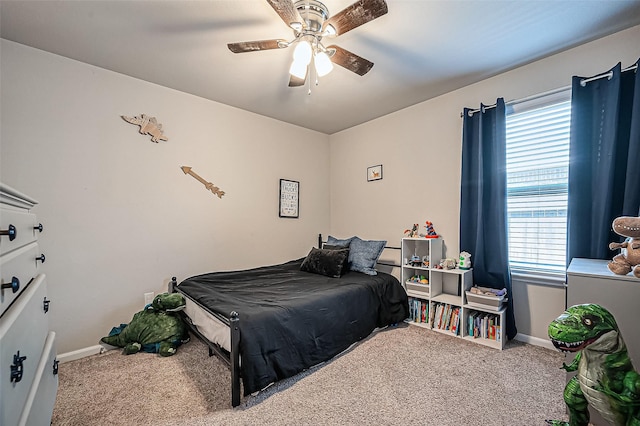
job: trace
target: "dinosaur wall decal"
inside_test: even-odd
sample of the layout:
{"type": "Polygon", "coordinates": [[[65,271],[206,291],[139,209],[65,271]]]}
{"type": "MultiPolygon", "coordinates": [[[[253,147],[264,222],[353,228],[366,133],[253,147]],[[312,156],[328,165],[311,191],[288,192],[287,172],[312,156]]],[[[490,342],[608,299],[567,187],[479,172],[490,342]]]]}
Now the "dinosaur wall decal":
{"type": "Polygon", "coordinates": [[[157,143],[161,140],[168,141],[168,137],[163,134],[162,125],[158,123],[155,117],[150,117],[145,114],[141,114],[143,115],[130,117],[122,115],[121,117],[127,122],[139,126],[139,133],[146,134],[151,136],[151,141],[157,143]]]}

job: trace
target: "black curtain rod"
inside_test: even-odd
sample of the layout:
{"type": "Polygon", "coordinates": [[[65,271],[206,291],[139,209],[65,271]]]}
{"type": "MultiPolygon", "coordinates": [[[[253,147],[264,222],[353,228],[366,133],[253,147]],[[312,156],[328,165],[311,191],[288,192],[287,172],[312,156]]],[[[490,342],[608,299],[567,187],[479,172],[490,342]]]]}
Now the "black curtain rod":
{"type": "MultiPolygon", "coordinates": [[[[518,103],[539,97],[548,95],[568,89],[572,86],[568,86],[563,88],[553,90],[548,92],[523,99],[515,101],[510,101],[505,103],[507,106],[514,103],[518,103]]],[[[580,83],[583,88],[588,83],[605,77],[610,79],[613,75],[613,71],[609,71],[609,72],[597,75],[593,77],[581,80],[580,83]]],[[[470,110],[468,114],[472,115],[483,110],[495,108],[497,104],[490,105],[484,105],[482,109],[478,109],[470,110]]],[[[625,72],[635,70],[639,67],[635,64],[631,66],[620,71],[625,72]]],[[[464,117],[464,112],[460,112],[460,118],[464,117]]]]}

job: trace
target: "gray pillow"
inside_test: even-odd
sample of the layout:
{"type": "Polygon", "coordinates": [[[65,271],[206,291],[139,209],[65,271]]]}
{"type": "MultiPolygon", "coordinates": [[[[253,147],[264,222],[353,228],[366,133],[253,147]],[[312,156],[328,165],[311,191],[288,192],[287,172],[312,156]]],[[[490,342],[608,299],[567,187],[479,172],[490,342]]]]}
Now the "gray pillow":
{"type": "Polygon", "coordinates": [[[387,242],[384,240],[363,240],[357,237],[352,237],[349,247],[349,262],[351,263],[350,270],[360,272],[370,275],[377,275],[375,268],[377,262],[387,242]]]}

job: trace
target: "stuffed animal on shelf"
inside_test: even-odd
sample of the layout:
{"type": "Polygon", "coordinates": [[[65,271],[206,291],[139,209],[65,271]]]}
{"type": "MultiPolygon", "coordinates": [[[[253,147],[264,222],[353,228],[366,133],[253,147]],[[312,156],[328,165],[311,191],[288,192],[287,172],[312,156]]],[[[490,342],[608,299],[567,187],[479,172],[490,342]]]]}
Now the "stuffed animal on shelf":
{"type": "Polygon", "coordinates": [[[413,229],[406,229],[404,232],[405,235],[409,238],[413,238],[418,237],[418,224],[414,224],[412,228],[413,229]]]}
{"type": "Polygon", "coordinates": [[[459,263],[459,268],[463,270],[467,270],[471,269],[471,254],[465,251],[462,251],[459,256],[459,260],[458,265],[459,263]]]}
{"type": "Polygon", "coordinates": [[[135,314],[129,324],[122,324],[118,327],[114,327],[108,336],[102,338],[101,341],[109,345],[124,348],[123,354],[134,354],[141,350],[145,352],[158,353],[162,356],[170,356],[175,354],[179,345],[189,340],[188,334],[185,324],[177,312],[185,308],[185,299],[180,293],[163,293],[156,296],[151,304],[147,305],[143,310],[135,314]]]}
{"type": "Polygon", "coordinates": [[[436,269],[441,269],[450,270],[455,269],[457,265],[456,260],[457,259],[450,258],[441,259],[439,265],[440,267],[436,269]]]}
{"type": "Polygon", "coordinates": [[[640,279],[640,217],[628,217],[624,216],[614,219],[612,225],[613,231],[617,234],[627,238],[626,242],[620,243],[613,242],[609,244],[609,250],[622,249],[621,253],[617,255],[609,262],[608,267],[613,273],[620,275],[626,275],[633,270],[633,275],[640,279]]]}
{"type": "Polygon", "coordinates": [[[576,353],[575,357],[569,365],[563,364],[562,368],[569,372],[578,372],[566,385],[563,396],[569,412],[569,422],[558,420],[547,420],[547,425],[558,426],[588,426],[590,417],[588,406],[594,408],[609,424],[619,426],[640,425],[640,376],[634,368],[623,339],[613,315],[599,304],[583,304],[570,307],[549,325],[548,334],[555,347],[562,351],[576,353]]]}
{"type": "Polygon", "coordinates": [[[438,234],[435,231],[432,222],[428,221],[427,220],[425,226],[426,230],[426,234],[423,236],[426,238],[438,238],[438,234]]]}

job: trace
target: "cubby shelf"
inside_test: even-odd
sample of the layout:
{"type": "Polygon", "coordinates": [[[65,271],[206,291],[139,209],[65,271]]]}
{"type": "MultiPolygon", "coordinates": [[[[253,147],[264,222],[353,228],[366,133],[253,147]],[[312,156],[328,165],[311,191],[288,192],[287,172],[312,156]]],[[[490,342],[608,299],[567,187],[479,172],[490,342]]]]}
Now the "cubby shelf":
{"type": "Polygon", "coordinates": [[[467,304],[466,293],[473,285],[473,271],[458,269],[439,269],[434,267],[442,261],[443,243],[441,238],[403,238],[401,243],[402,259],[401,277],[403,285],[410,299],[410,316],[415,317],[418,307],[412,307],[413,299],[426,303],[428,322],[416,322],[411,318],[406,321],[411,324],[480,344],[502,350],[504,346],[503,325],[505,321],[505,308],[496,309],[491,307],[484,308],[480,306],[467,304]],[[423,275],[429,283],[416,282],[410,278],[423,275]],[[475,320],[476,328],[474,337],[474,328],[470,323],[470,316],[475,320]],[[436,313],[444,315],[444,321],[439,317],[435,318],[436,313]]]}

